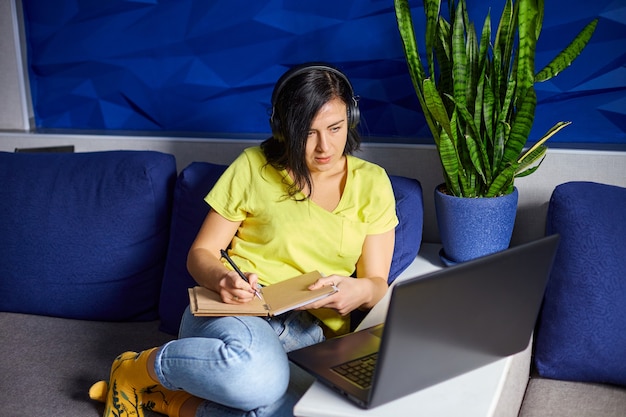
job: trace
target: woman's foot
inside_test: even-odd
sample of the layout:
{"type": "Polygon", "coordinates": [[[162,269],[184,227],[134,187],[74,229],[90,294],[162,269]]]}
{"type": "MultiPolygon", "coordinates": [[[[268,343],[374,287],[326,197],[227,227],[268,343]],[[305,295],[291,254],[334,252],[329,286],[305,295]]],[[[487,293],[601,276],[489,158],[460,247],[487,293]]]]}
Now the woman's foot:
{"type": "Polygon", "coordinates": [[[133,352],[126,352],[118,356],[113,362],[109,382],[99,381],[90,388],[89,395],[91,399],[105,403],[104,417],[143,417],[145,409],[165,414],[171,417],[179,417],[180,407],[192,396],[184,391],[171,391],[165,388],[151,377],[148,371],[148,359],[156,348],[139,353],[133,352]]]}

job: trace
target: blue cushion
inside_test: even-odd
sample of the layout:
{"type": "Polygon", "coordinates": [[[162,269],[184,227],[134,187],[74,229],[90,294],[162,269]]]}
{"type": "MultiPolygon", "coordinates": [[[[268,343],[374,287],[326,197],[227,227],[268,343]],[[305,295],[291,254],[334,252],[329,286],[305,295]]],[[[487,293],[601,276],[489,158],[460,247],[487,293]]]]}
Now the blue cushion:
{"type": "MultiPolygon", "coordinates": [[[[208,205],[204,202],[204,198],[224,171],[226,166],[202,162],[194,162],[184,169],[179,176],[175,190],[171,235],[166,267],[163,282],[160,307],[161,330],[173,334],[177,333],[181,317],[188,304],[187,288],[196,284],[186,269],[187,253],[209,209],[208,205]]],[[[395,176],[390,176],[397,204],[397,212],[400,222],[396,229],[396,245],[389,278],[390,283],[413,261],[419,250],[421,242],[423,215],[422,190],[418,180],[395,176]]]]}
{"type": "Polygon", "coordinates": [[[225,170],[226,166],[203,162],[193,162],[181,171],[175,186],[170,238],[167,260],[163,279],[159,311],[161,322],[161,330],[171,334],[177,334],[182,315],[189,302],[187,289],[197,284],[187,270],[186,263],[188,252],[210,208],[204,200],[205,197],[225,170]]]}
{"type": "Polygon", "coordinates": [[[554,191],[549,205],[547,221],[547,234],[560,233],[561,240],[552,273],[546,291],[544,303],[537,330],[535,352],[535,364],[540,375],[556,379],[626,385],[626,217],[626,188],[587,182],[572,182],[558,186],[554,191]]]}
{"type": "Polygon", "coordinates": [[[170,210],[176,171],[173,155],[144,151],[113,151],[109,152],[28,154],[0,152],[0,231],[0,310],[79,319],[116,321],[125,320],[153,320],[158,318],[158,301],[169,234],[170,210]]]}
{"type": "Polygon", "coordinates": [[[420,249],[422,239],[423,221],[423,200],[421,184],[415,179],[399,176],[389,175],[393,189],[396,202],[396,212],[399,222],[395,230],[395,243],[394,252],[388,282],[390,284],[412,263],[420,249]]]}

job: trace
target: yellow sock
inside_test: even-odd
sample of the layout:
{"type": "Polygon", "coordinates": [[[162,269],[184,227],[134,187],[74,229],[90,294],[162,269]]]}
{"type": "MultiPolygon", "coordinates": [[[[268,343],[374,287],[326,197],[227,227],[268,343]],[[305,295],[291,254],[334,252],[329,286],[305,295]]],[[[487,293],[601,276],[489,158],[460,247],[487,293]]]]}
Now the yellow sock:
{"type": "Polygon", "coordinates": [[[90,388],[89,393],[91,399],[105,403],[105,410],[104,417],[144,417],[144,410],[150,410],[174,417],[179,417],[180,409],[184,402],[191,398],[191,394],[181,391],[172,391],[165,388],[158,382],[153,380],[150,376],[147,369],[147,360],[153,349],[139,353],[126,352],[117,357],[113,363],[109,384],[105,381],[98,381],[90,388]]]}

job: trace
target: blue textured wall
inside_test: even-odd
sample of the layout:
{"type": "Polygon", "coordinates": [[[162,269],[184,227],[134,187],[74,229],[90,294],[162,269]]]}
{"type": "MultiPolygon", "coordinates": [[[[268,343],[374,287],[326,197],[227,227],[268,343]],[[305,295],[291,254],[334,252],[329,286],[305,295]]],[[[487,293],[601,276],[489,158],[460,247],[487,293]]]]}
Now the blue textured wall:
{"type": "MultiPolygon", "coordinates": [[[[30,76],[37,128],[63,129],[128,130],[214,134],[269,133],[268,118],[270,95],[274,82],[290,65],[313,60],[330,61],[348,73],[361,100],[364,135],[399,140],[429,136],[410,82],[395,21],[392,0],[221,0],[24,0],[30,76]]],[[[550,141],[626,143],[626,8],[622,0],[548,0],[536,66],[546,64],[591,18],[600,17],[600,23],[591,43],[574,65],[550,82],[538,86],[539,104],[532,140],[561,119],[575,122],[550,141]]],[[[468,0],[472,19],[482,24],[486,11],[483,0],[468,0]]],[[[416,25],[423,28],[421,2],[414,1],[416,25]]],[[[503,1],[494,0],[493,18],[498,19],[503,1]]]]}

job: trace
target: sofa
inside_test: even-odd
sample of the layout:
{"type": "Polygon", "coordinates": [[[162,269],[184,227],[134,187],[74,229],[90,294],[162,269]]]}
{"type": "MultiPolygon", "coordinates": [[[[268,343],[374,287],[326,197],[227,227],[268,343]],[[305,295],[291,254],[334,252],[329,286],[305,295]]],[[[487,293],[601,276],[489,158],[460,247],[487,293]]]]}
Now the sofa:
{"type": "MultiPolygon", "coordinates": [[[[196,284],[186,270],[187,252],[209,208],[203,199],[226,166],[203,162],[194,162],[177,172],[175,156],[166,153],[151,151],[100,151],[81,153],[0,153],[0,331],[2,343],[0,349],[0,417],[54,416],[65,417],[102,416],[104,406],[87,398],[89,387],[98,380],[107,379],[112,361],[118,354],[128,350],[137,351],[160,345],[176,337],[181,316],[188,303],[187,288],[196,284]]],[[[418,180],[391,175],[399,223],[396,229],[396,244],[390,277],[390,283],[412,262],[419,250],[422,230],[422,190],[418,180]]],[[[311,377],[294,368],[290,389],[296,396],[312,383],[311,377]]]]}
{"type": "MultiPolygon", "coordinates": [[[[93,381],[107,379],[112,359],[124,350],[144,350],[175,338],[180,316],[187,304],[187,287],[194,284],[185,267],[186,253],[208,208],[202,199],[225,167],[205,162],[193,162],[178,172],[174,155],[150,151],[109,151],[60,154],[19,154],[0,151],[0,333],[3,341],[0,354],[0,417],[46,416],[85,417],[102,415],[103,405],[90,400],[86,394],[93,381]]],[[[521,366],[522,396],[495,410],[497,415],[528,417],[542,416],[626,416],[624,319],[625,235],[623,218],[625,189],[593,183],[569,183],[556,187],[550,203],[546,233],[560,233],[562,239],[534,339],[531,365],[521,366]]],[[[390,282],[413,261],[420,248],[422,233],[422,189],[417,180],[391,175],[399,220],[390,282]]],[[[296,395],[309,387],[312,379],[294,367],[290,390],[296,395]]]]}

